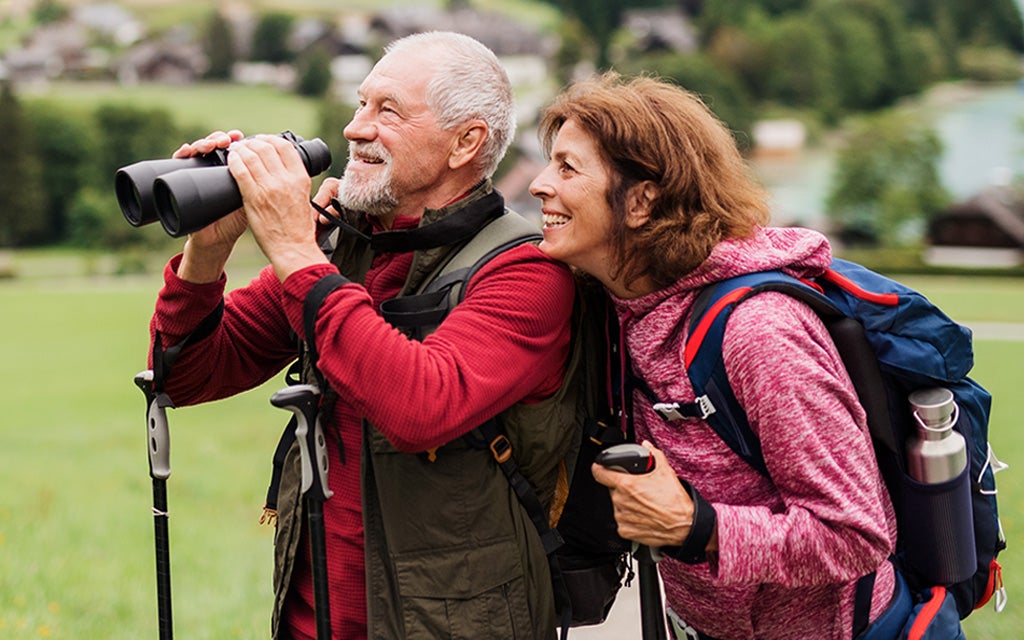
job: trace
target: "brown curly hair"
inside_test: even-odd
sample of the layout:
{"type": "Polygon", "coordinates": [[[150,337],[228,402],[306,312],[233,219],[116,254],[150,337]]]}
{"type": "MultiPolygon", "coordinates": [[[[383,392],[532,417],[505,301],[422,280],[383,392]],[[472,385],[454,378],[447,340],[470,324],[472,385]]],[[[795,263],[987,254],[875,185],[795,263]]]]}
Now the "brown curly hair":
{"type": "Polygon", "coordinates": [[[665,80],[644,76],[627,79],[612,71],[592,79],[575,84],[556,97],[542,114],[538,134],[545,153],[549,155],[562,124],[571,119],[593,137],[613,175],[607,198],[613,213],[611,237],[617,263],[611,271],[629,283],[645,275],[658,289],[670,285],[702,263],[717,243],[726,238],[749,237],[758,226],[767,225],[770,215],[764,189],[752,178],[729,130],[695,94],[665,80]],[[626,225],[626,199],[632,188],[645,181],[653,182],[657,192],[647,222],[634,230],[626,225]]]}

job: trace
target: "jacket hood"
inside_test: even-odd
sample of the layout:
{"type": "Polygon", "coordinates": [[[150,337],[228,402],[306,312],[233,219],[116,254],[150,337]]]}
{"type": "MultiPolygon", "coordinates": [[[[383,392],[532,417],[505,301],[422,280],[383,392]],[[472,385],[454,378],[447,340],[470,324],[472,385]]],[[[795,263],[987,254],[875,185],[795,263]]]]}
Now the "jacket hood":
{"type": "Polygon", "coordinates": [[[757,229],[751,237],[739,239],[726,239],[716,245],[711,254],[703,263],[671,286],[637,298],[629,299],[614,298],[617,305],[632,315],[642,315],[667,298],[691,290],[702,288],[712,283],[743,274],[769,270],[779,270],[796,277],[807,277],[819,275],[830,265],[832,259],[831,248],[826,237],[817,231],[796,227],[768,227],[757,229]]]}

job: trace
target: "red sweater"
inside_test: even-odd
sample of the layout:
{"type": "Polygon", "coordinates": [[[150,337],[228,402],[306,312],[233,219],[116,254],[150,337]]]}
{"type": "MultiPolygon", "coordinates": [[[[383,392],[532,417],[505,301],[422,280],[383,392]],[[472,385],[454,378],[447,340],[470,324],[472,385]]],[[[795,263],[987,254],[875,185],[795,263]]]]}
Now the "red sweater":
{"type": "MultiPolygon", "coordinates": [[[[384,254],[376,258],[363,286],[348,283],[330,295],[322,306],[315,325],[321,370],[340,397],[331,423],[338,426],[347,464],[340,464],[337,437],[326,437],[331,464],[328,483],[335,495],[324,504],[334,636],[348,640],[365,637],[366,614],[359,462],[362,415],[368,418],[400,451],[421,452],[457,438],[513,403],[538,401],[559,388],[569,345],[569,318],[573,300],[573,284],[567,268],[546,258],[534,245],[523,245],[494,258],[468,285],[464,301],[456,307],[438,330],[421,343],[410,340],[386,323],[378,313],[379,303],[397,294],[405,280],[413,254],[384,254]]],[[[247,286],[224,294],[225,278],[214,284],[196,285],[181,281],[175,273],[181,257],[175,257],[165,270],[165,285],[159,295],[150,330],[160,332],[164,347],[178,343],[225,298],[224,318],[213,334],[182,353],[165,388],[176,406],[182,406],[223,398],[262,384],[296,358],[293,331],[304,338],[302,318],[304,298],[318,279],[337,270],[330,265],[316,265],[295,273],[282,285],[268,266],[247,286]]],[[[308,554],[298,554],[283,620],[296,640],[315,639],[311,570],[308,554]]],[[[396,228],[416,223],[400,220],[396,228]]]]}

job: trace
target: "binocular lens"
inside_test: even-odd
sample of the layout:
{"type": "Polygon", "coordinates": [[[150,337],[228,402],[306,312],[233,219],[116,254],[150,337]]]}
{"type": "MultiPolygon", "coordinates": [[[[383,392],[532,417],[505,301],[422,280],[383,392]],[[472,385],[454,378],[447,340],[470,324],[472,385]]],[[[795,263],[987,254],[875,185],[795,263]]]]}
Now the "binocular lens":
{"type": "MultiPolygon", "coordinates": [[[[189,158],[142,161],[120,168],[115,175],[115,191],[124,216],[131,225],[138,227],[159,220],[167,233],[174,237],[180,237],[201,229],[242,206],[242,199],[235,182],[226,166],[227,150],[219,149],[207,155],[189,158]]],[[[289,131],[280,135],[291,142],[299,152],[308,174],[314,176],[326,170],[331,165],[331,153],[326,144],[318,138],[307,141],[289,131]]]]}
{"type": "Polygon", "coordinates": [[[242,198],[227,166],[202,168],[182,169],[161,176],[154,183],[154,200],[160,221],[167,233],[174,237],[180,237],[201,229],[242,206],[242,198]]]}
{"type": "Polygon", "coordinates": [[[115,192],[124,217],[132,225],[137,227],[156,222],[160,217],[154,201],[154,183],[161,175],[181,169],[216,166],[223,163],[212,154],[209,156],[200,156],[182,159],[164,159],[138,162],[119,169],[115,176],[115,192]]]}
{"type": "Polygon", "coordinates": [[[119,171],[116,176],[115,183],[115,191],[126,220],[133,226],[139,227],[154,220],[146,220],[143,214],[143,199],[134,181],[126,173],[119,171]]]}

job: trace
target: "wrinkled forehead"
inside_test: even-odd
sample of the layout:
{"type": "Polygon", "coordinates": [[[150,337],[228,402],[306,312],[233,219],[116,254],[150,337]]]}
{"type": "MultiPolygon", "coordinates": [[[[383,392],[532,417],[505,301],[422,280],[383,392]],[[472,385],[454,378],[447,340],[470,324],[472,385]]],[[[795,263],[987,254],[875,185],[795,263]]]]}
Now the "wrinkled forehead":
{"type": "Polygon", "coordinates": [[[426,103],[428,85],[434,76],[436,68],[437,47],[421,47],[416,49],[402,48],[388,53],[378,61],[360,86],[359,93],[361,97],[372,97],[389,96],[393,99],[405,102],[426,103]]]}

